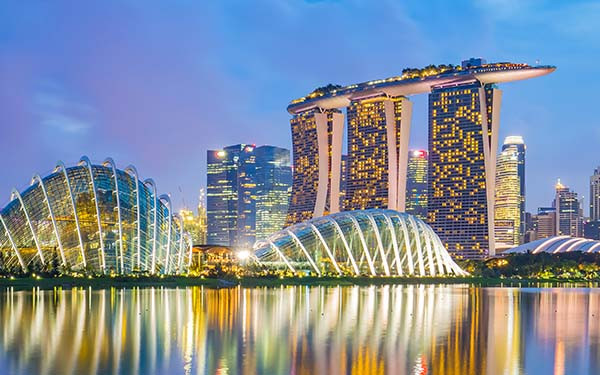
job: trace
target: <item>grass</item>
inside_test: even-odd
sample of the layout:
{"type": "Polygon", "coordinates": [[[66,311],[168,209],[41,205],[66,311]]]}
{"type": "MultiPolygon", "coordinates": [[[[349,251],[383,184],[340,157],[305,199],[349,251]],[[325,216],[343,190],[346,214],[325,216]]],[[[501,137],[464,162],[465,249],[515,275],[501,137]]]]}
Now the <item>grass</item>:
{"type": "Polygon", "coordinates": [[[62,289],[81,288],[103,289],[112,288],[141,288],[160,287],[169,288],[195,286],[202,286],[210,288],[248,287],[313,286],[348,286],[413,285],[431,285],[466,284],[474,286],[548,287],[557,286],[597,286],[598,284],[583,280],[529,279],[503,279],[476,277],[326,277],[240,277],[208,278],[177,276],[120,276],[116,277],[104,276],[90,278],[82,277],[61,276],[50,278],[27,277],[7,278],[0,278],[0,289],[11,287],[22,290],[36,288],[45,289],[64,288],[62,289]]]}

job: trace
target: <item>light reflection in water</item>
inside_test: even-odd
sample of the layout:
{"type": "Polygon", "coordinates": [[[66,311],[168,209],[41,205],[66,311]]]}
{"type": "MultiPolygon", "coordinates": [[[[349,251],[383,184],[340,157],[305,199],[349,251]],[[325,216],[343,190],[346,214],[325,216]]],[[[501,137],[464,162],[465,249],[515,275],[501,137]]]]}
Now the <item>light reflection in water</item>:
{"type": "Polygon", "coordinates": [[[214,290],[201,288],[167,289],[36,291],[8,291],[0,293],[0,373],[21,374],[153,374],[157,373],[212,374],[566,374],[600,374],[600,292],[592,289],[549,289],[471,288],[460,286],[383,286],[379,287],[299,287],[214,290]]]}

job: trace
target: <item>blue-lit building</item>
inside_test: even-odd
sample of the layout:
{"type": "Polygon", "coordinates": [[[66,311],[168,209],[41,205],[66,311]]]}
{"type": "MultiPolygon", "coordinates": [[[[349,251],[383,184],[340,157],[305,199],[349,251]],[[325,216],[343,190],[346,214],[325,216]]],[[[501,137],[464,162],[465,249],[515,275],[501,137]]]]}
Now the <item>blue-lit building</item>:
{"type": "Polygon", "coordinates": [[[211,245],[217,245],[237,247],[252,246],[255,239],[255,202],[256,184],[254,179],[255,169],[255,154],[253,145],[239,144],[226,147],[220,150],[207,150],[207,243],[211,245]]]}
{"type": "Polygon", "coordinates": [[[262,238],[279,229],[284,225],[289,203],[289,192],[292,180],[289,150],[272,146],[255,147],[255,145],[239,144],[226,147],[221,150],[208,150],[207,158],[207,243],[211,245],[229,246],[234,248],[245,249],[252,247],[257,237],[262,238]]]}
{"type": "Polygon", "coordinates": [[[255,149],[256,161],[255,165],[256,191],[256,226],[256,239],[258,240],[267,238],[271,234],[280,230],[285,224],[289,203],[292,180],[292,172],[290,162],[290,152],[288,149],[272,146],[260,146],[255,149]]]}

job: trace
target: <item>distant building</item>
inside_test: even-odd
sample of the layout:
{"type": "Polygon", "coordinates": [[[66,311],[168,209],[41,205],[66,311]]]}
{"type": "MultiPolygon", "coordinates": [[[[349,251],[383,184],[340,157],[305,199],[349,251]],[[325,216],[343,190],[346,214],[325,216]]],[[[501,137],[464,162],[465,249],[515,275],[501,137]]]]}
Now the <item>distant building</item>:
{"type": "Polygon", "coordinates": [[[207,244],[207,219],[206,188],[200,188],[198,201],[197,214],[199,226],[198,242],[195,242],[195,244],[207,244]]]}
{"type": "Polygon", "coordinates": [[[589,215],[591,221],[600,221],[600,166],[594,170],[594,174],[590,178],[590,193],[589,197],[590,201],[590,211],[589,215]]]}
{"type": "Polygon", "coordinates": [[[555,186],[556,191],[553,206],[556,210],[556,227],[558,235],[568,235],[574,237],[581,237],[583,230],[583,222],[580,202],[577,194],[561,183],[560,178],[555,186]]]}
{"type": "Polygon", "coordinates": [[[524,174],[524,171],[519,171],[519,151],[516,145],[507,144],[508,137],[502,148],[502,152],[498,155],[496,167],[495,204],[495,238],[497,247],[507,248],[511,248],[520,244],[524,227],[524,209],[523,205],[524,201],[522,178],[519,173],[524,174]]]}
{"type": "Polygon", "coordinates": [[[406,212],[414,215],[423,220],[427,220],[427,178],[428,174],[427,170],[428,162],[428,152],[424,150],[410,150],[408,158],[407,176],[406,199],[406,212]]]}
{"type": "Polygon", "coordinates": [[[255,160],[254,145],[237,144],[218,150],[207,150],[207,244],[237,247],[251,247],[255,239],[255,196],[256,184],[254,180],[255,166],[255,160]]]}
{"type": "Polygon", "coordinates": [[[284,226],[288,209],[289,203],[292,180],[292,173],[290,163],[290,152],[288,149],[271,146],[263,146],[255,148],[256,161],[256,239],[261,240],[278,231],[284,226]]]}
{"type": "Polygon", "coordinates": [[[520,217],[521,224],[519,230],[519,234],[521,238],[521,242],[526,229],[526,187],[525,170],[526,150],[526,146],[522,137],[520,136],[507,136],[502,146],[502,151],[507,151],[511,150],[517,154],[517,172],[519,180],[520,217]]]}
{"type": "Polygon", "coordinates": [[[532,217],[533,227],[533,232],[534,234],[530,237],[530,241],[549,237],[557,235],[556,223],[557,225],[556,214],[556,209],[553,207],[543,207],[538,209],[538,214],[532,217]]]}
{"type": "Polygon", "coordinates": [[[195,214],[191,209],[184,208],[179,211],[180,218],[183,220],[184,228],[191,236],[194,245],[201,245],[206,243],[207,228],[206,225],[206,214],[205,191],[204,188],[200,188],[198,210],[195,214]]]}
{"type": "Polygon", "coordinates": [[[586,221],[584,224],[583,233],[583,237],[589,239],[600,240],[600,221],[593,221],[589,220],[591,221],[586,221]]]}

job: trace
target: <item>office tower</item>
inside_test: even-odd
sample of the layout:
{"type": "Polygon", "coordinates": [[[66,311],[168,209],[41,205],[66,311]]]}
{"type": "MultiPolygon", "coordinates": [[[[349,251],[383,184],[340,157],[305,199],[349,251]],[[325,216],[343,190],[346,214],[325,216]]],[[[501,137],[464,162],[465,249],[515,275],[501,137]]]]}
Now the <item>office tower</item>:
{"type": "Polygon", "coordinates": [[[556,209],[553,207],[540,207],[537,214],[532,218],[534,235],[532,236],[531,241],[550,237],[557,235],[556,218],[556,209]]]}
{"type": "Polygon", "coordinates": [[[255,197],[256,183],[254,178],[255,168],[255,159],[254,146],[250,145],[238,144],[219,150],[207,150],[207,243],[213,245],[231,246],[237,248],[247,248],[253,245],[255,238],[255,197]]]}
{"type": "Polygon", "coordinates": [[[494,227],[494,204],[496,159],[501,91],[492,85],[483,86],[478,82],[470,84],[435,87],[429,97],[428,221],[447,247],[450,253],[457,258],[480,258],[495,254],[494,227]]]}
{"type": "Polygon", "coordinates": [[[506,141],[503,149],[497,158],[496,171],[495,215],[495,238],[497,247],[511,248],[520,244],[522,223],[522,208],[521,179],[519,175],[519,157],[517,147],[506,147],[506,141]]]}
{"type": "Polygon", "coordinates": [[[584,223],[583,232],[583,237],[589,239],[600,240],[600,221],[587,221],[584,223]]]}
{"type": "Polygon", "coordinates": [[[407,172],[406,197],[406,212],[415,215],[423,220],[427,220],[427,172],[428,162],[427,151],[423,150],[412,150],[409,152],[407,172]]]}
{"type": "Polygon", "coordinates": [[[347,184],[348,162],[348,155],[342,155],[341,161],[341,165],[340,188],[340,207],[343,207],[344,202],[346,194],[347,184]]]}
{"type": "Polygon", "coordinates": [[[375,96],[352,100],[347,108],[348,140],[348,170],[344,210],[368,209],[377,208],[405,209],[406,167],[408,152],[408,142],[410,134],[410,118],[412,110],[412,104],[404,97],[375,96]]]}
{"type": "Polygon", "coordinates": [[[556,226],[558,235],[566,235],[576,237],[581,237],[583,224],[581,208],[577,193],[573,192],[566,186],[562,184],[561,185],[560,178],[555,186],[555,198],[553,202],[553,206],[556,210],[556,226]]]}
{"type": "Polygon", "coordinates": [[[517,173],[519,181],[520,216],[519,237],[519,243],[521,243],[526,230],[526,211],[525,204],[526,206],[525,197],[526,197],[525,190],[526,185],[525,174],[526,146],[522,137],[520,136],[507,136],[502,146],[502,152],[512,150],[516,153],[517,159],[517,173]]]}
{"type": "Polygon", "coordinates": [[[297,223],[332,212],[339,212],[339,206],[341,157],[343,134],[343,114],[338,109],[324,110],[315,108],[296,113],[290,121],[291,125],[293,146],[293,186],[287,218],[288,225],[297,223]]]}
{"type": "Polygon", "coordinates": [[[590,221],[600,221],[600,166],[594,170],[594,174],[590,178],[590,215],[590,221]]]}
{"type": "Polygon", "coordinates": [[[262,146],[255,149],[256,159],[256,239],[261,240],[278,231],[284,226],[288,209],[292,179],[292,173],[290,163],[290,152],[288,149],[271,146],[262,146]]]}

